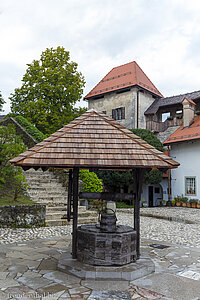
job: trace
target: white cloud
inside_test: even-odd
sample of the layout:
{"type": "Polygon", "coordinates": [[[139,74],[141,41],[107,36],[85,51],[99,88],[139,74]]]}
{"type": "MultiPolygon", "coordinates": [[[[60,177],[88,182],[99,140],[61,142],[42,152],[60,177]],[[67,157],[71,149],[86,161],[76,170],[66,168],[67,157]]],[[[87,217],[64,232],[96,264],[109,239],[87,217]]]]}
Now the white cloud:
{"type": "MultiPolygon", "coordinates": [[[[0,5],[0,37],[1,41],[0,56],[0,89],[6,101],[9,95],[15,88],[20,86],[20,82],[26,69],[26,64],[40,58],[41,52],[50,47],[64,46],[66,50],[70,50],[71,58],[79,64],[79,69],[86,78],[85,94],[96,85],[101,78],[114,67],[130,61],[136,60],[143,70],[161,92],[166,96],[200,89],[200,60],[199,56],[200,36],[200,22],[199,18],[200,2],[193,0],[110,0],[57,0],[43,0],[39,1],[31,0],[1,0],[0,5]]],[[[10,109],[7,102],[6,112],[10,109]]]]}

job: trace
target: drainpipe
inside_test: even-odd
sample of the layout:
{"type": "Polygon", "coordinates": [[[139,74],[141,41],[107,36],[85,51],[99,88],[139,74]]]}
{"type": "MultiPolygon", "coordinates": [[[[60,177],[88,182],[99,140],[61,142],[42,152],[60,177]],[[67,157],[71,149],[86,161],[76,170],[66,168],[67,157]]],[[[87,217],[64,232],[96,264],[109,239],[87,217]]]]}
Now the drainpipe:
{"type": "Polygon", "coordinates": [[[136,103],[136,127],[138,130],[139,126],[139,91],[140,93],[139,89],[137,92],[136,103]]]}

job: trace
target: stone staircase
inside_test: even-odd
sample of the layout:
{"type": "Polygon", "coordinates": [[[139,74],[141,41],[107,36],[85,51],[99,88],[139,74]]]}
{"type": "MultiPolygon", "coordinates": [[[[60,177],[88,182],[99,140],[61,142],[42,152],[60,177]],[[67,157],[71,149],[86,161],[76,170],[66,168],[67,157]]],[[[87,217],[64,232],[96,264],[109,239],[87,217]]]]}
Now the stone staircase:
{"type": "MultiPolygon", "coordinates": [[[[28,195],[29,195],[30,199],[37,203],[46,205],[46,226],[55,226],[72,224],[72,221],[68,222],[67,220],[62,218],[67,212],[67,189],[62,184],[57,176],[52,172],[48,170],[44,172],[40,169],[36,171],[34,169],[30,169],[22,174],[25,175],[27,183],[29,187],[27,191],[28,195]]],[[[78,224],[97,223],[98,216],[97,212],[93,211],[88,211],[85,206],[78,206],[78,224]]]]}
{"type": "Polygon", "coordinates": [[[52,172],[48,170],[44,172],[40,169],[36,171],[34,169],[30,169],[27,171],[22,173],[25,175],[27,183],[29,186],[27,192],[30,197],[30,199],[37,203],[44,204],[48,205],[46,206],[51,206],[67,204],[67,192],[66,187],[63,186],[56,175],[52,172]]]}
{"type": "MultiPolygon", "coordinates": [[[[67,207],[65,206],[56,206],[52,207],[47,207],[46,210],[46,225],[49,226],[56,226],[67,225],[71,224],[72,226],[73,221],[68,222],[67,219],[62,219],[63,216],[66,215],[67,211],[67,207]]],[[[92,211],[86,210],[85,206],[79,206],[78,209],[78,224],[84,224],[97,223],[98,219],[98,215],[96,211],[92,211]]]]}

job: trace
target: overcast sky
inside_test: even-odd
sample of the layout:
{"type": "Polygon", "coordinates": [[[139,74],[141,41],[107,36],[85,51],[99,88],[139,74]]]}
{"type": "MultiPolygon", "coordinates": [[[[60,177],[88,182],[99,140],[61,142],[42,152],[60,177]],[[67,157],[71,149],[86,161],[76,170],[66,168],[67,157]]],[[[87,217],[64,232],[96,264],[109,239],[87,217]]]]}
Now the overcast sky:
{"type": "MultiPolygon", "coordinates": [[[[85,95],[114,67],[135,60],[164,96],[170,96],[200,89],[200,0],[194,0],[70,0],[0,0],[0,90],[6,103],[4,107],[5,113],[9,112],[9,103],[8,98],[15,88],[20,87],[22,78],[27,68],[26,64],[30,63],[35,59],[40,59],[41,52],[47,48],[61,46],[70,51],[71,59],[78,63],[78,68],[83,74],[86,80],[85,95]]],[[[87,106],[85,102],[81,101],[80,106],[87,106]]]]}

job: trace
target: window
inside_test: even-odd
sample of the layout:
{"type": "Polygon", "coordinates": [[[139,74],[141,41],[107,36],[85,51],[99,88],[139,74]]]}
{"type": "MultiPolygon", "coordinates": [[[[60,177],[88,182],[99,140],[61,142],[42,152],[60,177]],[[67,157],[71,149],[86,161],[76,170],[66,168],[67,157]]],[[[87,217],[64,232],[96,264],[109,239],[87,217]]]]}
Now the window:
{"type": "Polygon", "coordinates": [[[162,113],[162,122],[163,122],[168,118],[170,117],[170,112],[166,112],[168,113],[162,113]]]}
{"type": "Polygon", "coordinates": [[[160,188],[159,187],[155,187],[155,193],[159,194],[160,192],[160,188]]]}
{"type": "Polygon", "coordinates": [[[115,120],[120,120],[125,119],[125,107],[119,107],[121,108],[112,109],[112,118],[115,120]]]}
{"type": "Polygon", "coordinates": [[[185,194],[188,195],[196,195],[196,178],[194,177],[185,177],[185,194]]]}

